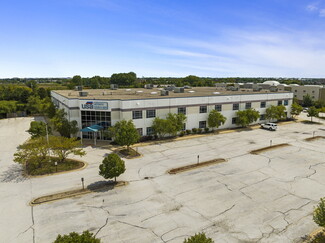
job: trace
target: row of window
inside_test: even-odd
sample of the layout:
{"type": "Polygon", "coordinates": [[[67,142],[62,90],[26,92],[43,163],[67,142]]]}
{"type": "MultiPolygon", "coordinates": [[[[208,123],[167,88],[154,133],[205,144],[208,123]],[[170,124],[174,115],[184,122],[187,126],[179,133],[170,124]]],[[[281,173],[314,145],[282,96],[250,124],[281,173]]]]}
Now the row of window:
{"type": "MultiPolygon", "coordinates": [[[[207,127],[207,121],[199,121],[199,128],[203,129],[207,127]]],[[[146,130],[146,134],[149,135],[153,135],[153,128],[151,127],[147,127],[146,130]]],[[[141,135],[139,136],[143,136],[143,129],[141,128],[139,128],[137,129],[139,134],[141,135]]],[[[232,120],[232,124],[236,124],[236,121],[237,117],[233,117],[232,120]]],[[[265,120],[265,114],[261,114],[263,115],[260,115],[260,120],[265,120]]],[[[186,130],[186,125],[184,122],[183,130],[186,130]]]]}
{"type": "MultiPolygon", "coordinates": [[[[141,119],[143,118],[143,114],[142,110],[136,110],[138,111],[133,111],[132,118],[135,119],[141,119]]],[[[146,110],[146,118],[155,118],[156,116],[156,110],[146,110]]],[[[207,113],[207,106],[200,106],[199,109],[199,113],[207,113]]],[[[181,113],[186,115],[186,107],[179,107],[178,110],[178,114],[180,114],[181,113]]],[[[278,103],[278,105],[282,105],[287,106],[288,104],[288,100],[283,100],[285,101],[279,100],[278,103]]],[[[252,107],[252,103],[251,102],[247,102],[246,104],[245,102],[245,109],[249,109],[252,107]]],[[[220,111],[222,111],[222,105],[220,104],[216,105],[215,106],[215,110],[220,111]]],[[[234,103],[233,106],[233,110],[239,110],[239,103],[234,103]]],[[[266,107],[266,103],[265,101],[260,103],[260,108],[264,108],[266,107]]]]}

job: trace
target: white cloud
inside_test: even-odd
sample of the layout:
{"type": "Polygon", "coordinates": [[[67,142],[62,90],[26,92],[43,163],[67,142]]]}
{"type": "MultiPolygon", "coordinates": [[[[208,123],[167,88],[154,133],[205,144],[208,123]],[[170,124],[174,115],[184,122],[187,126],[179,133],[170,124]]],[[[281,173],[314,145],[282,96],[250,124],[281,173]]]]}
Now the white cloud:
{"type": "Polygon", "coordinates": [[[243,76],[302,77],[316,77],[325,76],[325,45],[322,41],[325,37],[321,34],[317,35],[303,32],[282,32],[232,31],[222,38],[219,38],[214,41],[204,41],[197,39],[179,39],[164,37],[156,37],[156,47],[151,47],[150,51],[155,53],[164,54],[166,62],[169,62],[170,67],[177,66],[185,68],[191,73],[195,72],[203,76],[243,76]],[[167,46],[170,48],[163,48],[167,46]]]}
{"type": "Polygon", "coordinates": [[[309,4],[306,8],[307,10],[313,12],[313,11],[317,11],[319,9],[318,5],[320,4],[316,3],[311,3],[313,4],[309,4]]]}
{"type": "Polygon", "coordinates": [[[320,9],[319,12],[319,16],[321,17],[325,17],[325,9],[320,9]]]}

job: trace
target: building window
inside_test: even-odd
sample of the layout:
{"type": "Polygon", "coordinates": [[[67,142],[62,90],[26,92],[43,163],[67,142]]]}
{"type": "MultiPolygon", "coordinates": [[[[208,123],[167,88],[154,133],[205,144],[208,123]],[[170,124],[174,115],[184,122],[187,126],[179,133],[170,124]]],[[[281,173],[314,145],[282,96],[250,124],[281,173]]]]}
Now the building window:
{"type": "Polygon", "coordinates": [[[294,97],[297,97],[297,95],[294,95],[294,97]]]}
{"type": "Polygon", "coordinates": [[[288,106],[288,100],[284,100],[284,106],[288,106]]]}
{"type": "Polygon", "coordinates": [[[266,102],[261,102],[260,107],[261,108],[265,108],[266,106],[266,102]]]}
{"type": "Polygon", "coordinates": [[[143,136],[143,129],[141,128],[137,128],[137,130],[140,136],[143,136]]]}
{"type": "Polygon", "coordinates": [[[178,110],[178,114],[182,114],[186,115],[186,107],[179,107],[178,110]]]}
{"type": "Polygon", "coordinates": [[[146,113],[146,118],[152,118],[156,117],[156,110],[147,110],[146,113]]]}
{"type": "Polygon", "coordinates": [[[199,128],[203,129],[206,128],[206,121],[199,121],[199,128]]]}
{"type": "Polygon", "coordinates": [[[282,105],[282,100],[279,100],[278,102],[278,106],[282,105]]]}
{"type": "Polygon", "coordinates": [[[294,91],[297,92],[297,90],[294,91]]]}
{"type": "Polygon", "coordinates": [[[304,94],[306,91],[307,90],[303,90],[304,94]]]}
{"type": "Polygon", "coordinates": [[[132,114],[132,118],[135,119],[142,119],[142,110],[136,110],[138,111],[133,111],[132,114]]]}
{"type": "Polygon", "coordinates": [[[236,124],[237,118],[238,117],[233,117],[232,120],[232,124],[236,124]]]}
{"type": "Polygon", "coordinates": [[[260,115],[260,120],[265,120],[265,114],[261,114],[263,115],[260,115]]]}
{"type": "Polygon", "coordinates": [[[235,103],[234,105],[233,103],[233,110],[239,110],[239,103],[235,103]]]}
{"type": "Polygon", "coordinates": [[[149,137],[149,135],[153,135],[154,134],[153,129],[152,127],[147,127],[146,129],[146,133],[149,137]]]}
{"type": "Polygon", "coordinates": [[[222,105],[215,105],[215,110],[220,112],[221,110],[222,112],[222,105]]]}
{"type": "Polygon", "coordinates": [[[207,113],[207,106],[200,106],[199,114],[200,113],[207,113]]]}
{"type": "Polygon", "coordinates": [[[312,96],[312,99],[315,99],[315,96],[312,96]]]}
{"type": "Polygon", "coordinates": [[[245,109],[250,109],[251,107],[251,103],[249,102],[245,104],[245,109]]]}
{"type": "Polygon", "coordinates": [[[185,131],[186,129],[186,123],[183,123],[183,127],[182,130],[185,131]]]}

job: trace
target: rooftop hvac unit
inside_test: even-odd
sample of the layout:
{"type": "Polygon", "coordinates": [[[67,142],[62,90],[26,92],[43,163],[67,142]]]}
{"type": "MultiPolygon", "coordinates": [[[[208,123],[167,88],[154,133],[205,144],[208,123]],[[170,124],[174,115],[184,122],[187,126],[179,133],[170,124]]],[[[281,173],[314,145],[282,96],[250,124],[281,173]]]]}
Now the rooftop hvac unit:
{"type": "Polygon", "coordinates": [[[75,86],[74,90],[77,91],[82,91],[83,90],[82,86],[75,86]]]}
{"type": "Polygon", "coordinates": [[[161,90],[161,96],[168,96],[169,95],[169,91],[167,90],[161,90]]]}
{"type": "Polygon", "coordinates": [[[88,92],[79,92],[79,96],[81,97],[85,97],[88,96],[88,92]]]}
{"type": "Polygon", "coordinates": [[[174,89],[174,93],[184,93],[184,88],[182,87],[175,87],[174,89]]]}
{"type": "Polygon", "coordinates": [[[152,89],[153,88],[153,84],[145,84],[144,88],[147,89],[152,89]]]}
{"type": "Polygon", "coordinates": [[[115,90],[119,89],[118,88],[118,85],[116,84],[110,84],[110,89],[115,90]]]}
{"type": "Polygon", "coordinates": [[[169,87],[165,87],[164,89],[170,91],[172,91],[176,88],[173,86],[167,86],[169,87]]]}

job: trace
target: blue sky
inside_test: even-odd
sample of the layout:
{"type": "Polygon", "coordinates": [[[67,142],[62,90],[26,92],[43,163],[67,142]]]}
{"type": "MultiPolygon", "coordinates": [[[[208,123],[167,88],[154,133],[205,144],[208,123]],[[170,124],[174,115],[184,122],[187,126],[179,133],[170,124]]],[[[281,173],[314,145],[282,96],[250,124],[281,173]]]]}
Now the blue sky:
{"type": "Polygon", "coordinates": [[[277,0],[135,0],[3,0],[0,5],[0,77],[69,77],[77,74],[84,77],[101,76],[109,76],[113,73],[135,71],[138,76],[179,77],[194,75],[207,77],[325,77],[325,1],[277,0]]]}

